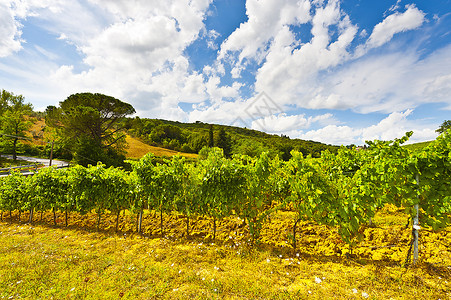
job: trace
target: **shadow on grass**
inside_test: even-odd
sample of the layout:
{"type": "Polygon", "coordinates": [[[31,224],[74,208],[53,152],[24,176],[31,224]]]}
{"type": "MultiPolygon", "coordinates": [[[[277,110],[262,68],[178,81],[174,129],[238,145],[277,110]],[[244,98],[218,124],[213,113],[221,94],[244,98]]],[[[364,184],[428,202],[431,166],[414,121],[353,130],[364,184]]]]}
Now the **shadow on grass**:
{"type": "MultiPolygon", "coordinates": [[[[35,213],[32,224],[29,223],[29,212],[21,212],[19,221],[19,214],[16,210],[10,216],[9,212],[3,212],[2,222],[17,225],[37,225],[48,228],[76,231],[82,233],[94,233],[102,235],[107,238],[113,235],[124,238],[138,236],[148,239],[155,239],[162,238],[170,241],[175,245],[182,245],[188,243],[196,243],[214,246],[223,246],[233,249],[240,249],[241,256],[250,256],[254,253],[268,252],[273,256],[285,259],[289,258],[324,264],[331,263],[359,267],[363,266],[374,268],[376,274],[381,268],[392,267],[401,267],[402,263],[391,259],[375,260],[353,254],[345,255],[326,255],[298,250],[285,246],[277,246],[264,243],[252,243],[247,227],[243,225],[242,221],[230,220],[217,221],[217,235],[221,236],[213,241],[212,226],[212,220],[204,217],[193,217],[190,221],[190,234],[186,236],[186,217],[181,215],[164,215],[163,235],[160,228],[160,216],[156,213],[147,214],[143,219],[143,233],[137,233],[136,215],[124,213],[120,219],[119,231],[115,231],[115,222],[116,214],[105,213],[99,230],[96,225],[97,214],[89,213],[84,215],[77,213],[69,213],[68,224],[66,228],[64,213],[58,213],[57,224],[53,225],[53,212],[35,213]],[[227,238],[233,235],[235,238],[227,238]]],[[[408,266],[408,268],[419,269],[431,276],[438,276],[451,280],[451,266],[434,264],[420,260],[417,264],[408,266]]]]}

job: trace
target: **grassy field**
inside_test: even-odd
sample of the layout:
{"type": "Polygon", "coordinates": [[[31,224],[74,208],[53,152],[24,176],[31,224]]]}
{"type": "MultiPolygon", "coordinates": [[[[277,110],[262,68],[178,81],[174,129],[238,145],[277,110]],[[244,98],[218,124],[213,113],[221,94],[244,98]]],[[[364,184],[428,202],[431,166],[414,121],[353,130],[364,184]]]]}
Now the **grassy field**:
{"type": "Polygon", "coordinates": [[[12,220],[5,212],[0,226],[0,298],[11,299],[192,299],[451,299],[451,228],[438,232],[422,230],[420,237],[420,261],[415,267],[403,267],[411,232],[405,228],[405,216],[399,211],[385,209],[374,218],[375,227],[363,228],[364,240],[351,251],[349,247],[341,242],[335,229],[304,222],[297,233],[299,249],[292,250],[290,237],[294,214],[280,211],[263,227],[261,244],[250,245],[247,229],[238,218],[225,219],[218,224],[218,235],[215,241],[211,240],[211,219],[192,218],[189,237],[185,235],[186,227],[185,218],[177,215],[164,216],[164,235],[160,232],[158,214],[146,210],[144,218],[144,235],[133,234],[136,216],[126,212],[121,215],[120,232],[114,233],[115,219],[112,215],[103,217],[100,230],[95,229],[95,213],[82,216],[71,213],[67,229],[60,215],[54,227],[51,213],[44,214],[42,221],[37,213],[33,225],[23,223],[29,216],[22,214],[22,222],[17,221],[18,213],[12,213],[12,220]]]}
{"type": "Polygon", "coordinates": [[[432,141],[428,141],[426,142],[422,142],[411,144],[409,144],[402,147],[404,147],[412,151],[419,151],[428,146],[431,142],[432,141]]]}
{"type": "Polygon", "coordinates": [[[186,157],[195,158],[199,155],[190,153],[183,153],[172,150],[159,147],[155,147],[144,143],[138,139],[130,136],[126,136],[126,141],[128,145],[126,156],[128,158],[140,158],[146,154],[150,152],[157,156],[165,156],[170,157],[179,154],[186,157]]]}

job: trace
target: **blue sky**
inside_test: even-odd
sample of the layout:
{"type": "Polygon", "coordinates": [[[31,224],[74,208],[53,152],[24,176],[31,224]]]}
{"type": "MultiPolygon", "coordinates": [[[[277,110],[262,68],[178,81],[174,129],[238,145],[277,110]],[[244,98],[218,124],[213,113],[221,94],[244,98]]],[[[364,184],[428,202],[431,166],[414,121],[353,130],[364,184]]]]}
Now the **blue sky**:
{"type": "Polygon", "coordinates": [[[451,0],[376,1],[362,0],[329,1],[313,0],[172,0],[165,1],[129,0],[0,0],[0,88],[22,95],[38,110],[43,110],[49,105],[57,105],[71,94],[79,92],[97,92],[107,94],[132,104],[140,117],[171,119],[186,122],[201,121],[228,125],[233,124],[277,134],[334,144],[363,144],[365,140],[400,138],[407,131],[414,130],[411,142],[436,139],[435,131],[442,122],[451,118],[451,0]]]}

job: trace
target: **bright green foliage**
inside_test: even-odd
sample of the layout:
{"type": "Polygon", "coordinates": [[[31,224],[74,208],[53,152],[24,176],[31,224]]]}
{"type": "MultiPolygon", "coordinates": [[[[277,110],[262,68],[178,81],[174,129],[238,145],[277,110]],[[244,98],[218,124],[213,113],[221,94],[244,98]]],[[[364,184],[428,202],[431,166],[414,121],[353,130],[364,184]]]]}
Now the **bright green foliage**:
{"type": "Polygon", "coordinates": [[[198,121],[194,123],[182,123],[174,121],[155,119],[149,119],[136,117],[132,119],[129,118],[124,121],[126,128],[131,135],[139,138],[151,144],[178,151],[198,153],[204,146],[211,147],[219,147],[224,149],[224,153],[227,158],[238,154],[248,155],[254,157],[258,156],[264,152],[269,152],[272,158],[277,155],[285,161],[290,158],[290,151],[294,149],[306,155],[310,154],[315,157],[320,157],[322,151],[328,149],[334,153],[338,148],[337,146],[327,145],[318,142],[308,141],[297,139],[291,139],[287,137],[264,133],[259,131],[239,127],[209,124],[198,121]]]}
{"type": "Polygon", "coordinates": [[[168,165],[174,175],[176,192],[174,199],[174,210],[186,216],[190,216],[199,212],[199,182],[198,169],[192,164],[188,164],[185,162],[185,158],[177,155],[173,157],[168,165]]]}
{"type": "Polygon", "coordinates": [[[153,161],[154,157],[153,154],[149,153],[136,162],[132,161],[131,162],[133,169],[134,178],[136,182],[136,192],[137,196],[132,204],[132,207],[136,212],[137,208],[141,208],[149,204],[149,200],[153,197],[155,193],[156,185],[154,181],[156,174],[155,164],[153,161]]]}
{"type": "Polygon", "coordinates": [[[0,117],[1,133],[5,134],[4,139],[6,142],[6,148],[12,151],[14,160],[16,161],[18,142],[21,137],[25,137],[25,132],[32,126],[31,122],[27,120],[25,116],[30,114],[33,108],[30,103],[25,103],[23,95],[15,95],[6,91],[2,90],[0,100],[0,117]]]}
{"type": "Polygon", "coordinates": [[[272,211],[272,203],[276,198],[278,189],[276,171],[279,167],[280,162],[278,158],[272,159],[266,151],[256,158],[252,158],[244,156],[233,158],[237,163],[241,163],[239,173],[244,174],[245,185],[240,186],[245,189],[241,193],[245,197],[241,197],[239,204],[236,209],[237,213],[247,221],[253,240],[258,239],[263,221],[272,211]]]}
{"type": "Polygon", "coordinates": [[[138,188],[142,191],[143,197],[140,198],[141,209],[146,205],[160,212],[161,218],[161,230],[163,230],[163,212],[169,212],[173,210],[175,198],[182,186],[182,181],[183,175],[178,174],[181,158],[177,157],[172,160],[165,160],[165,164],[159,164],[154,162],[154,157],[152,154],[148,154],[137,162],[132,162],[132,166],[134,171],[137,175],[138,188]]]}
{"type": "Polygon", "coordinates": [[[36,173],[34,176],[30,177],[30,181],[33,188],[32,197],[33,195],[33,207],[37,210],[42,212],[51,209],[57,211],[62,211],[71,210],[74,204],[69,197],[68,188],[69,188],[69,184],[67,176],[67,170],[58,170],[53,167],[45,168],[36,173]]]}
{"type": "Polygon", "coordinates": [[[243,188],[245,183],[245,174],[242,165],[238,162],[234,160],[227,160],[223,154],[222,149],[218,148],[212,148],[206,159],[200,161],[201,177],[200,188],[201,194],[202,212],[208,216],[213,217],[214,221],[214,237],[216,229],[216,220],[231,215],[234,210],[238,208],[239,202],[244,196],[243,188]]]}
{"type": "Polygon", "coordinates": [[[333,226],[339,225],[339,233],[346,242],[351,243],[352,238],[357,234],[360,225],[364,220],[365,216],[362,208],[353,196],[357,187],[352,177],[345,175],[341,169],[335,166],[335,157],[326,152],[320,159],[315,159],[310,157],[304,158],[301,152],[292,152],[292,158],[288,164],[291,175],[290,179],[291,193],[294,208],[299,213],[299,218],[312,220],[318,223],[333,226]]]}
{"type": "Polygon", "coordinates": [[[418,167],[420,171],[420,180],[419,184],[420,188],[419,192],[420,196],[420,205],[423,215],[423,221],[435,229],[442,228],[450,223],[451,203],[451,135],[446,134],[440,136],[418,155],[418,167]]]}
{"type": "Polygon", "coordinates": [[[22,211],[29,206],[28,200],[30,199],[30,191],[29,186],[26,181],[26,177],[17,171],[13,171],[10,176],[2,177],[1,180],[0,191],[1,195],[0,200],[0,210],[5,211],[11,211],[15,210],[22,211]]]}

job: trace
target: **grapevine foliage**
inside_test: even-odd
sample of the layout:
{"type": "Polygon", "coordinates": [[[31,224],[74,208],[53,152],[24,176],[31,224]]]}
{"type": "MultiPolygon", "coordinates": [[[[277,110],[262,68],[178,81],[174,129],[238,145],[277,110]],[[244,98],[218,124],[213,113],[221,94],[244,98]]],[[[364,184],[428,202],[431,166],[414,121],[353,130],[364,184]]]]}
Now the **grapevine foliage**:
{"type": "Polygon", "coordinates": [[[427,147],[418,152],[413,152],[402,146],[413,133],[409,132],[399,140],[367,142],[369,147],[363,150],[340,148],[336,155],[325,150],[320,158],[305,157],[301,152],[293,151],[291,159],[286,163],[263,152],[259,157],[237,156],[227,160],[219,148],[210,149],[207,156],[194,163],[187,163],[184,158],[177,156],[170,159],[158,160],[150,154],[132,163],[133,171],[129,172],[100,164],[86,167],[76,166],[66,169],[43,168],[33,176],[26,177],[17,172],[0,179],[0,211],[50,211],[69,213],[73,211],[84,213],[95,210],[99,216],[106,211],[118,213],[125,209],[138,213],[148,209],[160,212],[163,231],[163,214],[178,213],[187,217],[187,236],[189,232],[189,218],[193,216],[205,216],[213,219],[213,239],[216,231],[216,222],[225,217],[238,216],[246,222],[253,240],[258,240],[260,230],[272,212],[281,208],[295,210],[298,219],[304,219],[336,228],[344,241],[350,244],[356,243],[360,237],[359,229],[373,218],[378,209],[389,203],[403,209],[413,217],[416,213],[415,208],[418,203],[421,225],[438,229],[450,224],[451,200],[451,134],[445,132],[427,147]]]}

